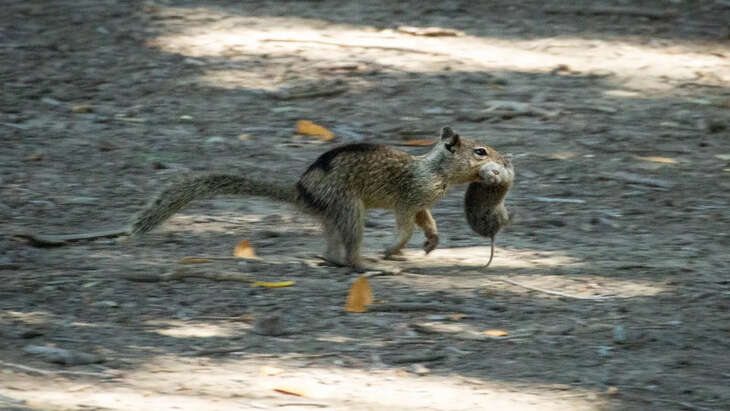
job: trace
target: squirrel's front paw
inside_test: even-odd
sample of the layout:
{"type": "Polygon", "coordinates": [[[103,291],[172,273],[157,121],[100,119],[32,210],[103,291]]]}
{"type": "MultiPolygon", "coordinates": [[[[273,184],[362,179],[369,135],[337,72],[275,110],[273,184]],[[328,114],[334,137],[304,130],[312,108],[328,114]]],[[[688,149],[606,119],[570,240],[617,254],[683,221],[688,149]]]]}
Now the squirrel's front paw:
{"type": "Polygon", "coordinates": [[[424,250],[426,254],[428,254],[436,248],[438,244],[439,240],[439,238],[437,234],[427,234],[426,236],[426,240],[423,245],[423,250],[424,250]]]}

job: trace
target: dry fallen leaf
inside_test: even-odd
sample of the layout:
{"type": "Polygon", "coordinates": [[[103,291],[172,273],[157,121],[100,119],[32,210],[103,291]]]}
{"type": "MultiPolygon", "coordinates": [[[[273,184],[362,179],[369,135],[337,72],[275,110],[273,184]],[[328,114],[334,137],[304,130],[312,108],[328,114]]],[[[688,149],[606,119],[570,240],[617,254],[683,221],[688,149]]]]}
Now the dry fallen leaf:
{"type": "Polygon", "coordinates": [[[233,253],[235,257],[241,258],[254,259],[258,259],[252,246],[248,240],[241,240],[236,246],[233,253]]]}
{"type": "Polygon", "coordinates": [[[576,157],[577,154],[573,152],[557,152],[549,155],[549,158],[555,160],[565,160],[570,159],[576,157]]]}
{"type": "Polygon", "coordinates": [[[490,329],[483,332],[483,334],[484,334],[491,337],[499,337],[508,336],[509,334],[507,331],[495,329],[490,329]]]}
{"type": "Polygon", "coordinates": [[[333,139],[335,134],[326,128],[307,120],[299,120],[296,125],[297,133],[307,135],[313,136],[323,141],[329,141],[333,139]]]}
{"type": "Polygon", "coordinates": [[[87,105],[75,105],[71,107],[71,111],[74,113],[89,113],[93,112],[93,110],[91,106],[87,105]]]}
{"type": "Polygon", "coordinates": [[[647,161],[652,162],[670,164],[675,164],[678,162],[674,159],[666,157],[650,156],[634,156],[632,157],[636,160],[647,161]]]}
{"type": "Polygon", "coordinates": [[[306,395],[306,393],[305,389],[301,387],[289,386],[284,386],[280,387],[275,387],[274,390],[280,393],[302,397],[306,395]]]}
{"type": "Polygon", "coordinates": [[[412,139],[414,140],[409,140],[403,143],[403,145],[410,146],[428,146],[432,145],[436,143],[436,139],[412,139]]]}
{"type": "Polygon", "coordinates": [[[256,287],[260,286],[268,288],[279,288],[291,286],[295,284],[295,281],[270,282],[256,281],[251,284],[252,287],[256,287]]]}
{"type": "Polygon", "coordinates": [[[214,260],[208,258],[194,257],[185,257],[180,260],[181,265],[182,264],[196,264],[213,262],[214,260]]]}
{"type": "Polygon", "coordinates": [[[403,26],[398,26],[396,31],[407,34],[415,36],[436,37],[454,37],[463,36],[464,32],[448,28],[436,27],[425,27],[403,26]]]}
{"type": "Polygon", "coordinates": [[[373,296],[371,288],[366,276],[360,276],[353,284],[347,297],[345,308],[347,312],[361,313],[366,311],[366,306],[373,303],[373,296]]]}

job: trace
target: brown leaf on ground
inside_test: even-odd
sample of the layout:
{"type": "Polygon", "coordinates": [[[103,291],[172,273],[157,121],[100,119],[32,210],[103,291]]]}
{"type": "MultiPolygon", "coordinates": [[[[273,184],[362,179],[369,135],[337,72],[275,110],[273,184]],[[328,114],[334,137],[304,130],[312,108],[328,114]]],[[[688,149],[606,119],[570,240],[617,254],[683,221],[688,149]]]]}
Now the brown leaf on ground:
{"type": "Polygon", "coordinates": [[[399,26],[396,30],[399,32],[415,36],[436,37],[456,37],[463,36],[464,32],[452,29],[439,27],[425,27],[403,26],[399,26]]]}
{"type": "Polygon", "coordinates": [[[668,164],[676,164],[677,162],[675,159],[666,157],[652,156],[634,156],[632,157],[636,160],[652,162],[668,164]]]}
{"type": "Polygon", "coordinates": [[[316,137],[320,140],[324,141],[328,141],[332,140],[335,136],[333,132],[324,127],[307,120],[299,120],[296,127],[297,129],[297,133],[316,137]]]}
{"type": "Polygon", "coordinates": [[[233,252],[234,256],[240,258],[253,259],[257,259],[255,252],[251,244],[248,240],[241,240],[235,247],[233,252]]]}
{"type": "Polygon", "coordinates": [[[373,297],[372,290],[366,276],[360,276],[353,284],[348,295],[345,307],[345,311],[359,313],[366,312],[366,306],[373,303],[373,297]]]}
{"type": "Polygon", "coordinates": [[[93,112],[93,108],[89,105],[75,105],[71,107],[71,111],[74,113],[89,113],[93,112]]]}
{"type": "Polygon", "coordinates": [[[213,262],[214,260],[208,258],[194,257],[185,257],[180,260],[181,265],[182,264],[199,264],[213,262]]]}
{"type": "Polygon", "coordinates": [[[275,386],[274,391],[285,394],[297,396],[302,397],[306,395],[306,393],[304,389],[300,387],[288,386],[283,386],[281,387],[276,387],[275,386]]]}
{"type": "Polygon", "coordinates": [[[252,287],[256,287],[275,288],[280,288],[287,287],[291,286],[295,284],[295,281],[288,281],[272,282],[256,281],[251,284],[252,287]]]}
{"type": "Polygon", "coordinates": [[[402,143],[402,145],[411,146],[428,146],[432,145],[436,143],[436,139],[412,139],[414,140],[409,140],[402,143]]]}

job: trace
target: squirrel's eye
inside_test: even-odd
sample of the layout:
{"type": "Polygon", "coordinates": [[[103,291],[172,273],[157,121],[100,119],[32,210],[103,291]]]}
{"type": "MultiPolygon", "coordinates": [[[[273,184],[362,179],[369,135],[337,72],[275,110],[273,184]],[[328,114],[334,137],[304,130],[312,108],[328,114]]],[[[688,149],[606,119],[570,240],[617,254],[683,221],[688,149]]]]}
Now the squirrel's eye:
{"type": "Polygon", "coordinates": [[[476,148],[478,149],[474,149],[474,153],[480,156],[485,156],[487,155],[487,151],[483,148],[476,148]]]}

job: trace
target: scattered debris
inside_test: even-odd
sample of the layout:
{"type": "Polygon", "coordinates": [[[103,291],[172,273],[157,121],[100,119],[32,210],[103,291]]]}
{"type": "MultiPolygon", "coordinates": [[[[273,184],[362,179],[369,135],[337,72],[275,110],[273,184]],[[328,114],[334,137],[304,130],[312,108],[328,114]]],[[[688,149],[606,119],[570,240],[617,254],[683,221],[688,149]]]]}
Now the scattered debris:
{"type": "Polygon", "coordinates": [[[666,19],[675,17],[677,13],[670,11],[666,11],[651,9],[624,7],[600,7],[583,6],[579,7],[570,7],[548,8],[544,9],[545,13],[552,14],[566,14],[589,15],[617,15],[635,17],[643,17],[653,19],[666,19]]]}
{"type": "Polygon", "coordinates": [[[567,298],[585,300],[604,300],[609,299],[615,297],[605,296],[579,296],[540,288],[536,287],[528,286],[514,281],[509,279],[501,278],[500,280],[516,286],[518,286],[530,290],[540,292],[547,294],[554,295],[567,298]]]}
{"type": "Polygon", "coordinates": [[[457,30],[447,28],[435,27],[426,27],[404,26],[400,26],[396,28],[396,31],[402,33],[415,36],[434,37],[457,37],[464,36],[464,32],[457,30]]]}
{"type": "Polygon", "coordinates": [[[13,368],[32,373],[35,373],[43,375],[61,375],[84,376],[104,378],[114,378],[118,376],[113,374],[107,373],[103,373],[80,371],[56,370],[46,370],[8,362],[0,361],[0,365],[13,368]]]}
{"type": "Polygon", "coordinates": [[[62,348],[33,345],[28,345],[23,348],[23,352],[39,356],[45,360],[51,362],[66,365],[81,365],[104,362],[104,358],[98,355],[63,349],[62,348]]]}
{"type": "Polygon", "coordinates": [[[644,177],[636,174],[625,172],[619,172],[621,171],[610,174],[605,173],[601,175],[606,178],[617,180],[635,184],[639,184],[644,185],[666,189],[671,189],[674,185],[673,183],[668,181],[659,179],[644,177]]]}
{"type": "Polygon", "coordinates": [[[582,204],[586,203],[586,201],[581,199],[563,198],[543,197],[539,196],[531,197],[535,201],[551,203],[569,203],[582,204]]]}
{"type": "Polygon", "coordinates": [[[27,233],[17,233],[12,236],[24,239],[29,241],[31,245],[40,247],[47,246],[60,246],[67,245],[71,242],[103,238],[112,238],[130,234],[128,228],[117,228],[113,229],[74,234],[58,235],[39,234],[27,233]]]}

